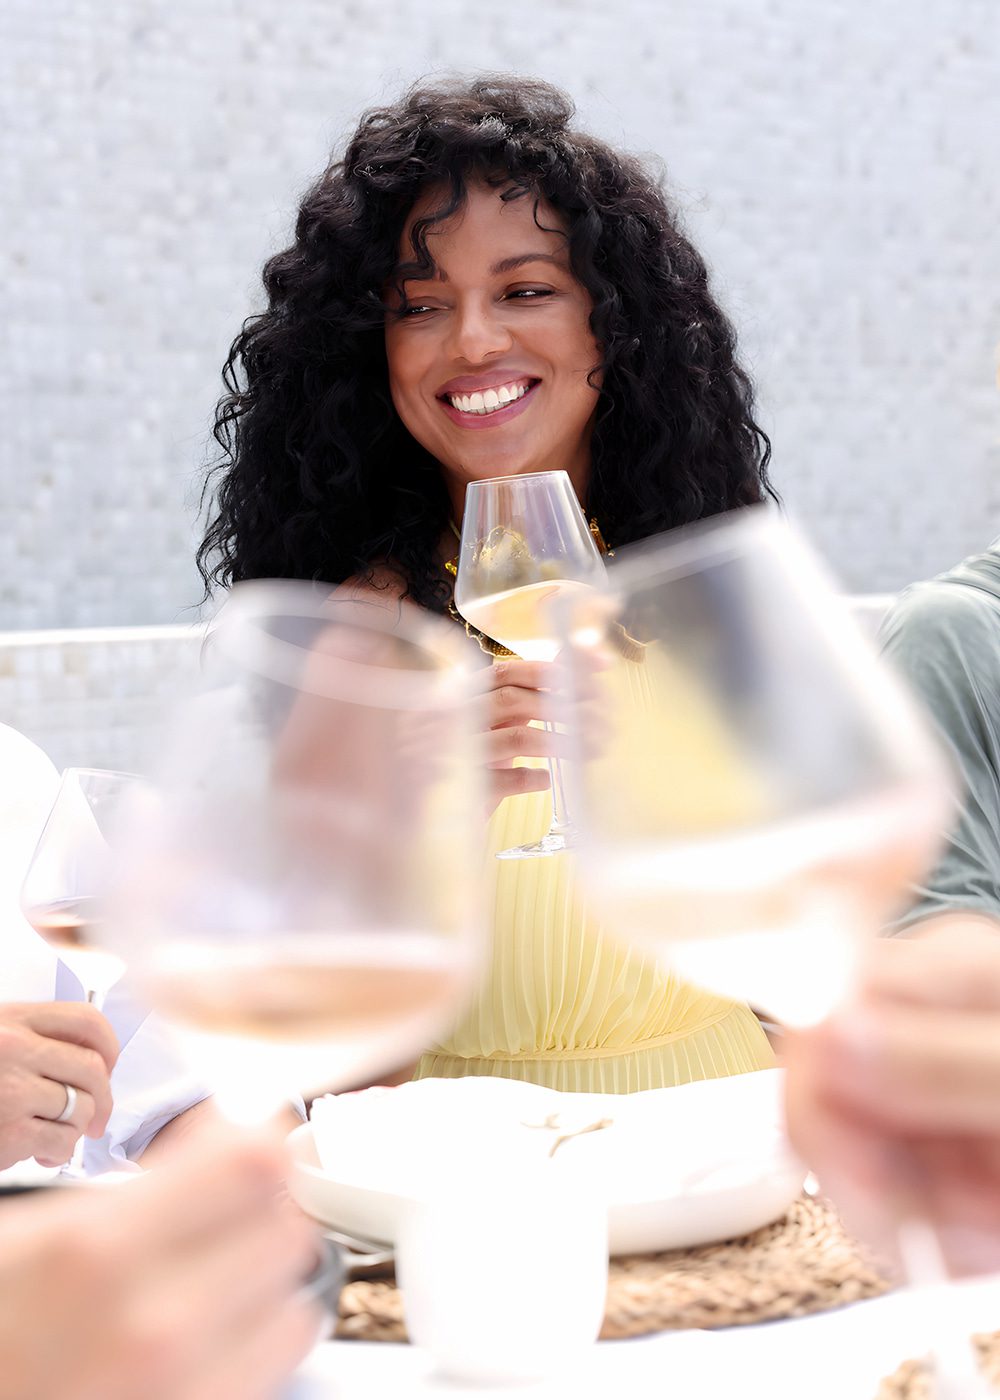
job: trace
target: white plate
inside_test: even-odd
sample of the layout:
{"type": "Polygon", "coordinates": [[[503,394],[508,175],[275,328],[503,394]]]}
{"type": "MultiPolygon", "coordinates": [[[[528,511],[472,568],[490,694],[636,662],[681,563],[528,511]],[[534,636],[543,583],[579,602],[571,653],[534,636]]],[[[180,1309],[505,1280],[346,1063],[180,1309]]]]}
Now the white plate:
{"type": "Polygon", "coordinates": [[[786,1144],[781,1106],[782,1070],[766,1071],[623,1096],[561,1093],[534,1085],[499,1078],[426,1079],[396,1088],[325,1097],[313,1104],[312,1121],[290,1134],[293,1163],[290,1192],[306,1213],[332,1228],[393,1246],[406,1205],[447,1188],[448,1180],[502,1179],[504,1171],[542,1170],[557,1132],[534,1126],[557,1114],[562,1131],[572,1131],[603,1118],[613,1119],[610,1127],[574,1138],[558,1149],[561,1156],[574,1155],[579,1170],[590,1174],[596,1198],[607,1202],[612,1254],[690,1247],[742,1235],[780,1218],[801,1191],[804,1171],[786,1144]]]}

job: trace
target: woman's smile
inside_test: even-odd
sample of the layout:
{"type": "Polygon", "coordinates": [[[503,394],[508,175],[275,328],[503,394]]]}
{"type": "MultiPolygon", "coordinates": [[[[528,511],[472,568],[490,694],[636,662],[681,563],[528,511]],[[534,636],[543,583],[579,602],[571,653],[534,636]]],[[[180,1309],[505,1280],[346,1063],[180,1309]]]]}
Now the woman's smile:
{"type": "Polygon", "coordinates": [[[468,377],[464,380],[451,381],[438,396],[450,419],[461,427],[476,430],[497,427],[531,407],[541,380],[529,376],[493,375],[480,378],[468,377]]]}

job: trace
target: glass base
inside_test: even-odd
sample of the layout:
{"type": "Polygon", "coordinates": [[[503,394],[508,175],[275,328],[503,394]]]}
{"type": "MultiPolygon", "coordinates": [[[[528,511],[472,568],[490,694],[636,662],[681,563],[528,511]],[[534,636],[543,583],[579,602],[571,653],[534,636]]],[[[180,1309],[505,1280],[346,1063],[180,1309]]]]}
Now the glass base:
{"type": "Polygon", "coordinates": [[[570,827],[551,831],[537,842],[506,849],[496,853],[496,858],[503,860],[543,857],[562,853],[576,848],[576,834],[570,827]]]}

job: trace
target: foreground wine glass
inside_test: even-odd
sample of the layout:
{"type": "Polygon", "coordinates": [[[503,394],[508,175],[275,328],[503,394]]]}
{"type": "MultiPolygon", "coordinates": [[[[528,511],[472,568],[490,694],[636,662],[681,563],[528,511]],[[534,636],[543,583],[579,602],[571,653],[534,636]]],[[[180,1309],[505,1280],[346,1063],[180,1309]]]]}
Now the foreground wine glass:
{"type": "Polygon", "coordinates": [[[819,566],[791,529],[761,507],[671,534],[629,553],[610,570],[610,594],[561,611],[575,682],[599,691],[602,740],[571,767],[577,778],[586,875],[606,919],[624,934],[651,941],[682,975],[718,993],[740,998],[790,1024],[809,1024],[829,1013],[849,988],[860,936],[875,933],[929,862],[948,809],[948,772],[908,698],[858,634],[819,566]]]}
{"type": "MultiPolygon", "coordinates": [[[[631,552],[611,569],[609,595],[560,611],[574,693],[599,691],[599,744],[580,749],[575,765],[584,876],[611,927],[654,944],[681,975],[711,990],[746,1000],[790,1025],[808,1025],[828,1015],[848,994],[862,938],[875,935],[930,863],[950,807],[949,771],[911,701],[861,638],[820,567],[794,532],[762,507],[671,534],[631,552]]],[[[977,1400],[986,1390],[975,1376],[961,1309],[939,1306],[943,1271],[938,1241],[912,1190],[901,1185],[894,1211],[900,1250],[909,1281],[935,1299],[927,1328],[939,1400],[977,1400]]]]}
{"type": "Polygon", "coordinates": [[[473,752],[475,725],[459,643],[449,625],[414,608],[325,599],[305,584],[242,584],[222,611],[208,643],[209,686],[179,716],[167,742],[161,778],[138,813],[115,907],[116,936],[146,997],[172,1024],[215,1089],[222,1111],[235,1121],[258,1122],[292,1093],[341,1088],[408,1061],[443,1027],[476,972],[479,945],[476,888],[484,837],[484,808],[473,752]]]}
{"type": "Polygon", "coordinates": [[[21,892],[21,907],[28,921],[81,982],[87,1001],[99,1007],[124,970],[122,958],[104,946],[104,910],[102,904],[110,877],[115,821],[120,818],[123,804],[139,781],[134,775],[99,769],[69,768],[64,771],[51,809],[28,868],[21,892]]]}
{"type": "MultiPolygon", "coordinates": [[[[566,471],[553,471],[471,482],[467,487],[455,592],[455,607],[473,627],[526,660],[552,661],[560,649],[554,606],[557,602],[580,598],[605,585],[605,566],[566,471]]],[[[549,760],[553,815],[549,831],[539,842],[499,852],[500,859],[557,854],[573,844],[574,832],[568,816],[561,764],[549,760]]]]}

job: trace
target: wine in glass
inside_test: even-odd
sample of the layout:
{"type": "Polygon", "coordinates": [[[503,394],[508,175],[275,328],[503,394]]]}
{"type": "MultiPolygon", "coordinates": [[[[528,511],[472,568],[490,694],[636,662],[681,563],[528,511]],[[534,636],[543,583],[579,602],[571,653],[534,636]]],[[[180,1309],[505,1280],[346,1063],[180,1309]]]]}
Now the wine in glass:
{"type": "Polygon", "coordinates": [[[21,906],[27,920],[81,982],[88,1002],[99,1006],[125,969],[123,959],[105,945],[105,911],[103,905],[110,875],[116,823],[121,819],[123,802],[141,781],[132,774],[97,769],[69,768],[64,771],[51,809],[33,855],[21,891],[21,906]]]}
{"type": "Polygon", "coordinates": [[[484,837],[473,711],[462,649],[449,626],[417,608],[326,598],[306,584],[239,585],[211,632],[206,690],[176,716],[154,802],[147,807],[123,866],[115,913],[116,935],[151,1006],[163,1013],[216,1088],[221,1110],[234,1121],[261,1122],[294,1092],[341,1088],[409,1061],[444,1027],[474,976],[480,948],[476,887],[484,837]]]}
{"type": "MultiPolygon", "coordinates": [[[[552,471],[476,481],[467,486],[455,591],[455,607],[473,627],[526,660],[552,661],[561,649],[554,606],[585,597],[605,585],[605,566],[566,471],[552,471]]],[[[568,817],[560,762],[549,760],[553,818],[548,833],[538,842],[499,852],[500,859],[557,854],[573,844],[573,829],[568,817]]]]}

